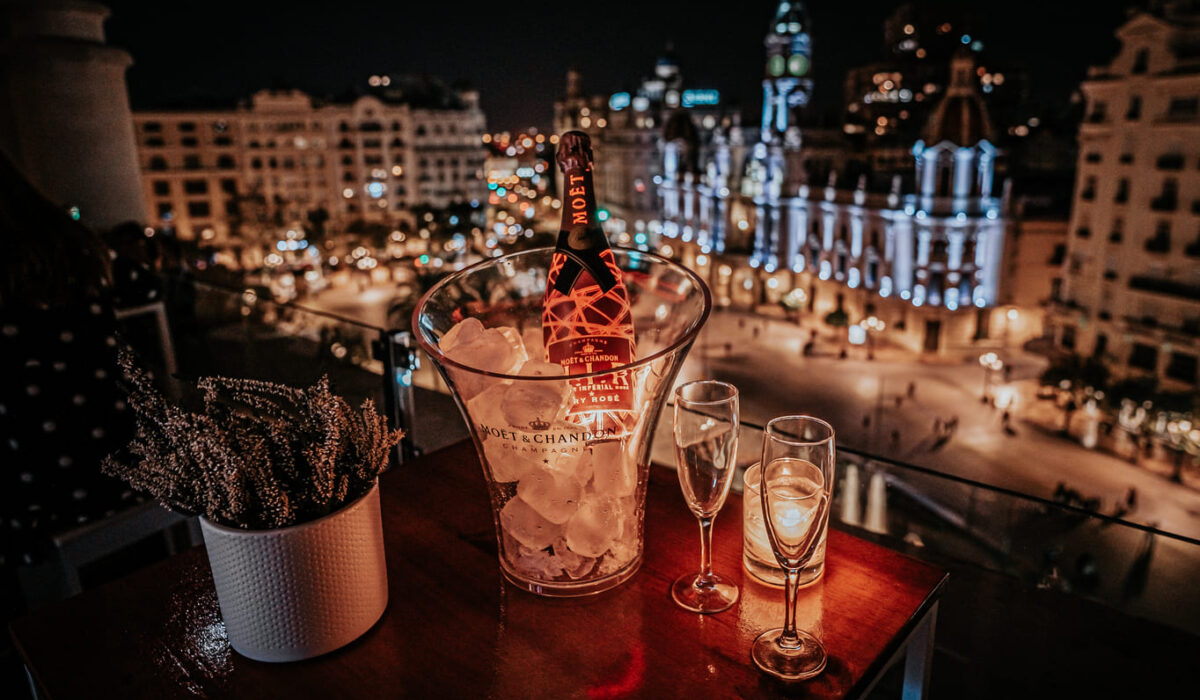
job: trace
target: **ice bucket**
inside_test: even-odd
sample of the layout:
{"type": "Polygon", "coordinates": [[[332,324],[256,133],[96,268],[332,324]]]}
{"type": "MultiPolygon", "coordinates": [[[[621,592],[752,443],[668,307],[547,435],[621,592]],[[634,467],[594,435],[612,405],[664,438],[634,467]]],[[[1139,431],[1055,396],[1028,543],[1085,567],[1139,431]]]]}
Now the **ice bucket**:
{"type": "Polygon", "coordinates": [[[540,595],[564,597],[596,594],[628,580],[641,565],[644,536],[644,504],[653,432],[681,364],[712,309],[709,289],[695,273],[663,257],[635,250],[613,250],[630,295],[636,340],[636,361],[620,368],[566,377],[559,366],[545,363],[541,323],[542,300],[553,249],[544,247],[487,260],[445,277],[423,296],[414,312],[413,327],[419,343],[447,382],[467,425],[483,466],[495,521],[501,571],[513,584],[540,595]],[[629,383],[634,408],[614,420],[567,415],[575,388],[590,380],[611,384],[629,383]]]}

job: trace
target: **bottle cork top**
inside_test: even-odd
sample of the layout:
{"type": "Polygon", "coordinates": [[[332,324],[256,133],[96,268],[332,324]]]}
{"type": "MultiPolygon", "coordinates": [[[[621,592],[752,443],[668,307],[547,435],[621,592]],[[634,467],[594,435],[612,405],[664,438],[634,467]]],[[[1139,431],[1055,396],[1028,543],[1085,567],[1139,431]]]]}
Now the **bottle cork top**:
{"type": "Polygon", "coordinates": [[[558,146],[556,160],[563,171],[572,170],[591,169],[593,158],[589,137],[586,133],[579,131],[568,131],[560,136],[558,146]]]}

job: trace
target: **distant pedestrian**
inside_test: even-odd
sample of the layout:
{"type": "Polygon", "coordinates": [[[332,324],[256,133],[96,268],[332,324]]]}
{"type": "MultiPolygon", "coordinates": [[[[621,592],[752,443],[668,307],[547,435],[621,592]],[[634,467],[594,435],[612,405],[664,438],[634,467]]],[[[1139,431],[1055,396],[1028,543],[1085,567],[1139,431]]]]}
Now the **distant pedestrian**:
{"type": "Polygon", "coordinates": [[[756,326],[753,327],[752,332],[753,338],[757,339],[759,337],[760,333],[760,327],[756,325],[756,326]]]}
{"type": "Polygon", "coordinates": [[[906,393],[907,397],[911,400],[915,397],[916,384],[912,381],[910,381],[907,386],[906,393]]]}
{"type": "Polygon", "coordinates": [[[956,432],[958,423],[958,416],[954,415],[946,424],[947,432],[948,434],[952,434],[956,432]]]}
{"type": "Polygon", "coordinates": [[[897,395],[895,398],[895,406],[898,410],[902,407],[903,401],[903,396],[897,395]]]}
{"type": "Polygon", "coordinates": [[[1127,507],[1131,510],[1135,509],[1137,504],[1137,488],[1131,487],[1127,493],[1125,501],[1127,507]]]}
{"type": "Polygon", "coordinates": [[[871,422],[871,418],[869,413],[863,415],[862,420],[862,426],[864,430],[869,429],[871,422]]]}
{"type": "Polygon", "coordinates": [[[893,429],[890,434],[889,441],[890,448],[893,452],[897,450],[899,446],[900,438],[900,433],[898,429],[893,429]]]}
{"type": "Polygon", "coordinates": [[[943,431],[943,420],[939,417],[935,417],[933,425],[933,431],[934,435],[940,437],[943,431]]]}

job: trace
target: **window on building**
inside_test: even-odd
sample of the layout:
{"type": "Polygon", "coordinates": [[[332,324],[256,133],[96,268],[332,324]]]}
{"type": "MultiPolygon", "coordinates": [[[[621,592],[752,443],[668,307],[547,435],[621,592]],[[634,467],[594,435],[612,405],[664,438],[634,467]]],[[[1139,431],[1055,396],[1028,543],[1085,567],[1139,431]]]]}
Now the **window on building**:
{"type": "Polygon", "coordinates": [[[142,128],[143,132],[150,133],[162,133],[162,123],[155,121],[150,121],[143,123],[142,128]]]}
{"type": "Polygon", "coordinates": [[[426,136],[427,131],[424,125],[419,125],[416,130],[416,136],[426,136]]]}
{"type": "Polygon", "coordinates": [[[238,203],[235,199],[230,199],[225,201],[224,206],[225,214],[230,217],[238,217],[240,213],[238,203]]]}
{"type": "Polygon", "coordinates": [[[383,130],[382,125],[376,121],[368,121],[366,122],[362,122],[359,126],[359,130],[363,132],[378,132],[383,130]]]}
{"type": "Polygon", "coordinates": [[[1096,190],[1097,178],[1092,175],[1088,175],[1084,181],[1080,194],[1081,200],[1090,201],[1094,199],[1096,190]]]}
{"type": "Polygon", "coordinates": [[[1100,163],[1102,159],[1101,153],[1097,152],[1090,152],[1086,154],[1085,159],[1087,163],[1100,163]]]}
{"type": "Polygon", "coordinates": [[[199,156],[194,155],[184,156],[184,168],[188,170],[196,170],[201,169],[202,165],[199,156]]]}
{"type": "Polygon", "coordinates": [[[1200,112],[1200,98],[1193,96],[1186,97],[1175,97],[1170,99],[1168,107],[1168,118],[1175,120],[1188,120],[1195,119],[1200,112]]]}
{"type": "Polygon", "coordinates": [[[1088,116],[1088,121],[1092,123],[1099,123],[1104,122],[1107,118],[1107,103],[1102,101],[1097,101],[1093,103],[1091,111],[1088,116]]]}
{"type": "Polygon", "coordinates": [[[256,157],[251,160],[251,168],[258,170],[262,168],[262,159],[256,157]]]}
{"type": "Polygon", "coordinates": [[[391,141],[390,146],[392,148],[403,148],[404,144],[403,140],[398,136],[391,141]]]}
{"type": "Polygon", "coordinates": [[[229,155],[222,155],[217,158],[217,167],[220,169],[236,169],[236,163],[233,157],[229,155]]]}
{"type": "Polygon", "coordinates": [[[1141,96],[1131,96],[1129,102],[1125,116],[1126,120],[1136,120],[1140,119],[1142,107],[1142,101],[1141,96]]]}
{"type": "Polygon", "coordinates": [[[1123,239],[1123,220],[1121,217],[1117,217],[1113,220],[1108,242],[1113,243],[1120,243],[1123,239]]]}
{"type": "Polygon", "coordinates": [[[204,194],[208,194],[208,184],[206,180],[200,179],[187,179],[183,183],[185,193],[191,195],[204,194]]]}
{"type": "Polygon", "coordinates": [[[1121,178],[1118,183],[1114,198],[1114,202],[1119,204],[1127,202],[1129,197],[1129,180],[1125,178],[1121,178]]]}
{"type": "Polygon", "coordinates": [[[153,137],[149,137],[145,139],[145,145],[149,147],[161,147],[165,145],[164,139],[160,137],[155,136],[153,137]]]}
{"type": "Polygon", "coordinates": [[[1152,372],[1156,371],[1158,358],[1158,348],[1155,346],[1134,342],[1128,361],[1128,366],[1152,372]]]}
{"type": "Polygon", "coordinates": [[[343,121],[339,123],[338,128],[340,132],[348,132],[350,129],[348,122],[343,121]]]}
{"type": "Polygon", "coordinates": [[[182,147],[189,147],[193,148],[198,146],[198,141],[196,137],[182,137],[180,141],[182,147]]]}
{"type": "Polygon", "coordinates": [[[159,202],[156,208],[159,219],[166,220],[170,218],[172,214],[172,205],[168,202],[159,202]]]}
{"type": "Polygon", "coordinates": [[[165,180],[155,180],[153,183],[153,191],[155,195],[162,196],[170,195],[170,182],[165,180]]]}
{"type": "Polygon", "coordinates": [[[1144,247],[1147,252],[1165,254],[1170,252],[1170,240],[1171,228],[1170,221],[1166,220],[1160,220],[1156,226],[1155,232],[1153,237],[1147,240],[1144,247]]]}
{"type": "Polygon", "coordinates": [[[222,135],[214,138],[214,144],[217,146],[227,147],[232,145],[232,139],[228,136],[222,135]]]}
{"type": "Polygon", "coordinates": [[[1171,353],[1166,370],[1167,377],[1186,383],[1193,384],[1197,382],[1197,371],[1198,363],[1196,355],[1176,351],[1171,353]]]}
{"type": "Polygon", "coordinates": [[[1052,255],[1047,263],[1052,266],[1061,266],[1066,257],[1067,248],[1066,244],[1056,244],[1053,251],[1052,255]]]}
{"type": "Polygon", "coordinates": [[[1061,344],[1065,349],[1074,350],[1076,343],[1076,328],[1070,324],[1062,328],[1061,344]]]}
{"type": "Polygon", "coordinates": [[[192,202],[188,202],[187,207],[189,217],[194,218],[205,218],[210,216],[211,211],[209,203],[205,201],[196,201],[192,202]]]}
{"type": "Polygon", "coordinates": [[[221,191],[230,194],[237,194],[237,180],[230,178],[225,178],[220,180],[220,187],[221,191]]]}
{"type": "Polygon", "coordinates": [[[402,127],[400,122],[398,121],[393,121],[391,127],[393,131],[400,131],[402,127]]]}
{"type": "Polygon", "coordinates": [[[180,132],[185,133],[191,133],[196,131],[196,123],[188,121],[184,121],[179,123],[177,128],[180,132]]]}
{"type": "Polygon", "coordinates": [[[161,156],[154,156],[149,159],[148,166],[149,169],[155,171],[159,171],[168,170],[168,165],[166,159],[161,156]]]}
{"type": "Polygon", "coordinates": [[[267,160],[269,169],[276,169],[278,166],[278,161],[276,157],[271,157],[267,160]]]}
{"type": "Polygon", "coordinates": [[[1132,74],[1142,74],[1147,73],[1149,56],[1149,49],[1143,48],[1136,52],[1132,68],[1132,74]]]}
{"type": "Polygon", "coordinates": [[[345,171],[342,178],[344,182],[352,182],[356,179],[351,171],[345,171]]]}

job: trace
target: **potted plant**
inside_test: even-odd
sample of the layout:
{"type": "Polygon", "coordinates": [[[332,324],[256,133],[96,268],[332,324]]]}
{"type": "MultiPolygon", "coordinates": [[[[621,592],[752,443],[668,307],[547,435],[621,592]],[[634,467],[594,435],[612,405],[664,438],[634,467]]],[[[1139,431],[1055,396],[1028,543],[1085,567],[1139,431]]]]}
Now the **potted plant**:
{"type": "Polygon", "coordinates": [[[304,390],[262,381],[213,377],[199,380],[201,407],[196,413],[168,401],[155,389],[149,376],[125,352],[120,360],[136,419],[136,433],[128,448],[131,459],[106,458],[101,470],[149,493],[173,511],[199,515],[219,602],[230,643],[241,654],[260,661],[293,661],[327,653],[357,639],[379,619],[388,602],[377,476],[387,467],[389,450],[401,439],[401,432],[390,430],[369,399],[357,410],[331,392],[327,376],[304,390]]]}

